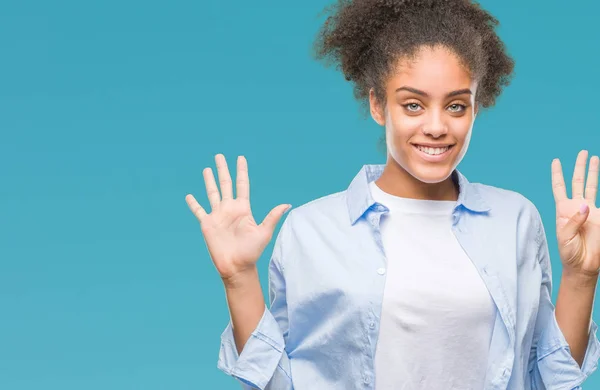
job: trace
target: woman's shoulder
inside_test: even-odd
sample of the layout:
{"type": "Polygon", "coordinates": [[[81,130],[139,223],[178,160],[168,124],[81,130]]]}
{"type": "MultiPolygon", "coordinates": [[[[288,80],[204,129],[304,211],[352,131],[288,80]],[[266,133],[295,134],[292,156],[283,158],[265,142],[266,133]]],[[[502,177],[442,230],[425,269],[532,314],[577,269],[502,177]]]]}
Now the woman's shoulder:
{"type": "Polygon", "coordinates": [[[281,229],[278,235],[278,241],[285,241],[285,246],[288,253],[297,251],[299,247],[309,250],[316,248],[319,241],[342,237],[345,233],[350,221],[346,199],[344,191],[337,192],[325,195],[294,207],[285,215],[281,229]]]}
{"type": "Polygon", "coordinates": [[[345,210],[346,204],[345,190],[333,193],[327,194],[317,198],[308,201],[295,207],[290,212],[290,216],[293,212],[295,219],[314,218],[338,215],[345,210]]]}
{"type": "Polygon", "coordinates": [[[540,212],[531,199],[517,191],[492,185],[479,183],[471,183],[474,187],[476,193],[488,204],[493,215],[507,217],[515,218],[522,222],[529,224],[538,225],[541,221],[540,212]]]}
{"type": "Polygon", "coordinates": [[[470,183],[474,188],[479,196],[481,196],[490,206],[505,207],[516,209],[525,208],[535,208],[535,206],[531,200],[523,194],[518,191],[483,183],[470,183]]]}

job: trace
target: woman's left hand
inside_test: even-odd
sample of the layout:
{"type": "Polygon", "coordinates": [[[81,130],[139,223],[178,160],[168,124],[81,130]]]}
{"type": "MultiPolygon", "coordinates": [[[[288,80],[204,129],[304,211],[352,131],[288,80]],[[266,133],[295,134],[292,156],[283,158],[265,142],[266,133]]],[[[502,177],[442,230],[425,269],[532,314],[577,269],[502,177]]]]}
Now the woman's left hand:
{"type": "Polygon", "coordinates": [[[592,156],[589,169],[586,181],[585,177],[588,154],[587,150],[582,150],[577,156],[572,183],[572,198],[568,198],[560,160],[555,158],[551,163],[553,193],[556,204],[556,231],[560,257],[563,264],[563,271],[572,274],[579,274],[597,278],[600,270],[600,209],[595,206],[598,184],[599,162],[598,156],[592,156]]]}

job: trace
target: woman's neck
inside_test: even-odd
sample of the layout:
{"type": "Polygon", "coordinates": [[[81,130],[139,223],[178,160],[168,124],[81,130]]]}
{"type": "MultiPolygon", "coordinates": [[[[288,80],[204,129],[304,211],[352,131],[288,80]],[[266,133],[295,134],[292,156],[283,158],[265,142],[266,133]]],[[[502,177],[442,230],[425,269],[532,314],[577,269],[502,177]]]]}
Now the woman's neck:
{"type": "Polygon", "coordinates": [[[457,200],[458,196],[458,184],[455,183],[451,175],[446,179],[438,183],[424,183],[413,176],[392,159],[389,159],[381,175],[375,182],[380,189],[389,194],[400,197],[416,199],[433,200],[457,200]]]}

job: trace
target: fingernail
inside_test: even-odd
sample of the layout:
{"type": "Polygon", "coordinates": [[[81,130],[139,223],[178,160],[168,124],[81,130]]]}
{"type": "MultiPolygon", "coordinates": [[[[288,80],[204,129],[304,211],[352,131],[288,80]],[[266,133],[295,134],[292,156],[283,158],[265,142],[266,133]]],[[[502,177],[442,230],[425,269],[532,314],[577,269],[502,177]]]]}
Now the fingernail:
{"type": "Polygon", "coordinates": [[[284,213],[288,212],[292,207],[291,203],[290,205],[287,205],[289,206],[285,209],[284,213]]]}
{"type": "Polygon", "coordinates": [[[581,205],[580,210],[580,214],[584,214],[586,213],[588,209],[588,205],[584,203],[584,204],[581,205]]]}

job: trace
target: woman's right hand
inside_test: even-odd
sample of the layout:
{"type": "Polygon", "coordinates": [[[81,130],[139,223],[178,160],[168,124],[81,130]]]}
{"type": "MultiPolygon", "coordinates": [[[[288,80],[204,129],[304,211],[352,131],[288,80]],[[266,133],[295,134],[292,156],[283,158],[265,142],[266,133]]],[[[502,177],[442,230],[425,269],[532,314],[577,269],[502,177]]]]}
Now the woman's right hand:
{"type": "Polygon", "coordinates": [[[189,207],[200,223],[203,236],[212,260],[218,272],[225,283],[232,283],[247,273],[255,270],[256,263],[272,238],[275,229],[282,216],[292,206],[287,204],[279,205],[272,209],[261,223],[257,224],[252,215],[249,198],[249,182],[247,162],[243,156],[238,156],[236,180],[236,199],[233,198],[232,182],[225,157],[221,154],[217,154],[215,158],[221,192],[220,194],[211,168],[204,168],[203,173],[208,198],[211,208],[211,212],[207,213],[191,194],[186,195],[186,201],[189,207]]]}

